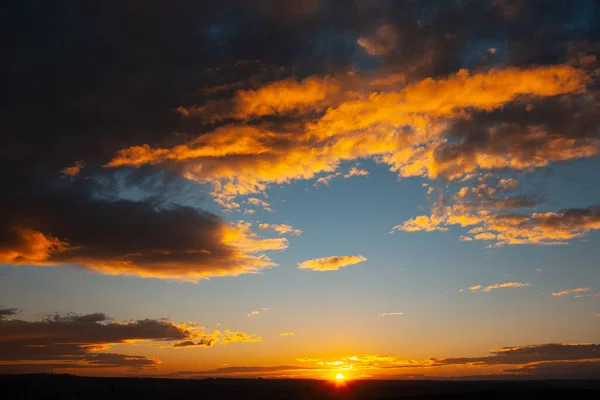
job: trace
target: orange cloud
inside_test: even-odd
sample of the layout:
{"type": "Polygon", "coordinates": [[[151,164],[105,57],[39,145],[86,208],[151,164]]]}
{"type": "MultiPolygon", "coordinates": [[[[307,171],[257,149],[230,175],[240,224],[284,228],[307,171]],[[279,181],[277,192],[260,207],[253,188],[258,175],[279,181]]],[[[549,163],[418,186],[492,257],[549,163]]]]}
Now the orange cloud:
{"type": "Polygon", "coordinates": [[[584,71],[565,65],[559,66],[538,67],[525,70],[510,68],[503,70],[492,70],[486,73],[469,74],[468,70],[462,70],[446,79],[435,80],[430,78],[408,86],[399,92],[373,93],[368,98],[345,102],[334,108],[329,109],[325,115],[315,124],[309,127],[314,136],[329,137],[378,125],[382,128],[391,127],[413,126],[418,129],[434,128],[433,123],[440,117],[456,117],[465,116],[465,109],[477,109],[491,111],[521,95],[552,96],[569,93],[577,93],[583,91],[588,80],[584,71]]]}
{"type": "Polygon", "coordinates": [[[573,293],[578,293],[587,292],[592,289],[589,287],[585,288],[576,288],[564,290],[558,292],[552,293],[552,296],[560,296],[567,295],[573,293]]]}
{"type": "Polygon", "coordinates": [[[246,201],[246,202],[255,206],[259,206],[266,210],[267,211],[272,211],[272,210],[269,204],[265,201],[257,198],[249,197],[246,201]]]}
{"type": "MultiPolygon", "coordinates": [[[[381,78],[316,78],[312,80],[275,82],[255,91],[239,92],[233,101],[240,104],[240,115],[262,116],[268,113],[286,113],[301,109],[312,111],[298,121],[280,126],[276,129],[266,123],[252,126],[229,124],[173,148],[154,148],[146,144],[119,151],[105,167],[138,166],[145,164],[170,163],[181,164],[182,176],[195,181],[212,184],[214,200],[228,209],[239,209],[236,197],[264,192],[270,185],[317,178],[319,174],[326,173],[316,182],[325,184],[340,174],[337,170],[342,162],[368,157],[387,164],[402,177],[423,176],[434,178],[460,179],[481,169],[510,168],[520,170],[545,166],[552,162],[587,157],[599,153],[598,142],[590,138],[573,139],[532,127],[526,134],[510,136],[510,146],[506,149],[500,133],[493,135],[488,147],[472,149],[448,140],[446,130],[452,121],[469,119],[474,111],[491,112],[522,96],[555,96],[583,92],[589,80],[584,71],[565,65],[524,69],[512,68],[470,74],[463,70],[444,79],[427,79],[398,89],[395,78],[388,82],[381,78]],[[358,81],[360,90],[350,90],[351,94],[338,96],[344,85],[354,88],[358,81]],[[323,102],[327,103],[328,94],[335,94],[330,107],[324,111],[323,102]],[[369,84],[378,81],[381,86],[375,87],[369,84]],[[289,97],[289,101],[280,101],[280,97],[289,97]]],[[[356,169],[345,176],[365,175],[366,171],[356,169]]]]}
{"type": "Polygon", "coordinates": [[[342,174],[338,172],[337,172],[333,174],[329,174],[325,176],[318,178],[314,184],[315,187],[319,186],[317,185],[320,184],[329,185],[332,179],[333,180],[335,178],[340,176],[342,174]]]}
{"type": "Polygon", "coordinates": [[[279,113],[283,114],[293,110],[317,109],[327,104],[326,99],[341,90],[341,85],[339,81],[329,77],[319,78],[310,77],[300,82],[289,80],[275,82],[268,85],[255,91],[241,91],[237,93],[238,102],[236,113],[246,116],[260,116],[279,113]]]}
{"type": "Polygon", "coordinates": [[[494,284],[486,286],[478,285],[473,286],[468,288],[471,292],[489,292],[492,290],[504,288],[508,288],[527,287],[532,285],[530,283],[518,282],[505,282],[507,283],[494,284]]]}
{"type": "Polygon", "coordinates": [[[247,314],[248,317],[251,317],[260,315],[262,313],[270,311],[270,308],[261,308],[258,310],[254,310],[247,314]]]}
{"type": "Polygon", "coordinates": [[[309,77],[301,81],[290,79],[272,82],[256,90],[239,90],[232,100],[224,100],[210,101],[201,106],[184,107],[180,106],[176,111],[185,117],[200,117],[209,122],[219,121],[226,118],[241,119],[249,119],[278,114],[297,113],[322,109],[334,103],[338,97],[342,95],[342,83],[334,77],[309,77]]]}
{"type": "Polygon", "coordinates": [[[13,264],[41,264],[46,262],[52,254],[61,252],[67,250],[69,246],[67,242],[62,241],[55,237],[50,236],[34,230],[23,228],[17,228],[15,231],[16,241],[9,246],[5,244],[0,247],[0,263],[13,264]]]}
{"type": "MultiPolygon", "coordinates": [[[[284,238],[261,238],[251,230],[251,223],[239,222],[235,224],[210,224],[205,226],[206,234],[214,236],[204,238],[198,237],[197,247],[181,247],[187,244],[182,242],[178,246],[171,244],[163,248],[147,248],[142,241],[131,244],[131,252],[126,252],[127,242],[120,243],[123,249],[113,250],[108,247],[98,249],[94,243],[81,242],[74,246],[69,243],[33,230],[23,229],[17,231],[19,240],[11,246],[0,247],[0,262],[16,265],[31,264],[50,266],[57,266],[65,264],[78,264],[97,272],[110,275],[129,275],[150,278],[162,278],[196,282],[201,279],[219,276],[236,276],[246,273],[257,273],[263,269],[277,266],[264,253],[287,249],[288,241],[284,238]]],[[[187,245],[193,246],[193,238],[189,238],[187,245]]],[[[74,242],[82,239],[73,237],[74,242]]]]}
{"type": "Polygon", "coordinates": [[[105,166],[110,167],[116,167],[125,165],[136,166],[147,164],[154,164],[167,161],[181,161],[206,157],[218,157],[252,155],[260,154],[270,151],[273,143],[284,138],[268,131],[248,126],[223,126],[212,132],[201,136],[185,144],[174,147],[170,149],[153,148],[149,145],[135,146],[119,151],[116,157],[105,166]]]}
{"type": "Polygon", "coordinates": [[[344,178],[349,178],[355,176],[369,176],[369,172],[367,170],[356,168],[358,167],[352,167],[344,176],[344,178]]]}
{"type": "Polygon", "coordinates": [[[283,224],[272,224],[262,223],[258,225],[261,230],[273,230],[278,233],[282,234],[286,234],[289,233],[293,235],[299,235],[303,232],[302,231],[298,229],[294,229],[291,225],[283,224]]]}
{"type": "Polygon", "coordinates": [[[396,226],[392,227],[391,233],[399,230],[408,232],[423,231],[431,232],[432,231],[446,231],[449,229],[441,225],[445,222],[443,218],[439,218],[435,216],[418,216],[416,217],[396,226]]]}
{"type": "Polygon", "coordinates": [[[262,338],[258,337],[255,335],[250,335],[243,332],[234,332],[227,330],[225,330],[221,339],[220,339],[222,343],[246,342],[263,342],[262,338]]]}
{"type": "Polygon", "coordinates": [[[61,172],[63,176],[74,176],[78,175],[81,170],[83,169],[85,164],[81,161],[76,161],[73,166],[65,168],[61,172]]]}
{"type": "Polygon", "coordinates": [[[503,178],[505,179],[500,179],[499,183],[499,187],[506,191],[511,191],[517,189],[519,185],[519,183],[516,179],[512,178],[503,178]]]}
{"type": "Polygon", "coordinates": [[[263,342],[262,338],[256,335],[242,332],[233,332],[229,330],[225,330],[222,332],[218,330],[214,330],[211,334],[206,334],[201,331],[197,331],[190,335],[189,339],[172,344],[170,347],[175,348],[211,347],[217,344],[225,344],[237,342],[247,342],[252,343],[263,342]]]}
{"type": "Polygon", "coordinates": [[[349,255],[347,256],[333,256],[309,260],[299,263],[298,266],[299,269],[306,269],[314,271],[331,271],[338,270],[341,268],[356,264],[368,260],[363,256],[359,256],[349,255]]]}
{"type": "MultiPolygon", "coordinates": [[[[534,213],[530,215],[511,213],[495,213],[484,209],[480,210],[460,203],[446,206],[434,206],[432,216],[419,216],[393,227],[390,233],[397,231],[404,231],[408,232],[423,231],[447,230],[449,225],[458,225],[462,227],[472,227],[469,231],[474,237],[463,236],[461,240],[480,240],[493,242],[492,245],[497,247],[507,245],[525,244],[552,245],[566,244],[570,240],[585,236],[589,231],[600,229],[600,207],[594,207],[578,209],[570,209],[555,213],[534,213]]],[[[503,200],[493,203],[496,209],[503,209],[503,200]]],[[[504,202],[512,207],[519,202],[504,202]]]]}
{"type": "Polygon", "coordinates": [[[416,361],[414,360],[404,360],[394,356],[371,354],[366,354],[362,355],[353,355],[345,356],[335,359],[307,358],[297,358],[296,361],[303,363],[311,363],[326,368],[324,369],[346,370],[377,369],[400,368],[410,367],[419,368],[432,366],[433,362],[429,360],[416,361]]]}

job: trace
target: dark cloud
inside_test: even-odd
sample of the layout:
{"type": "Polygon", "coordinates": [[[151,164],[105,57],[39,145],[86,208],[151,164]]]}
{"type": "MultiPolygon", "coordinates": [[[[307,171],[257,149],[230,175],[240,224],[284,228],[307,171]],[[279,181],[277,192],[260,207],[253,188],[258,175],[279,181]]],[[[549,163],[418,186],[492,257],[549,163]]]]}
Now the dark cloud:
{"type": "Polygon", "coordinates": [[[600,344],[574,344],[552,343],[547,344],[499,348],[493,351],[491,356],[484,357],[432,359],[434,366],[467,364],[481,366],[489,365],[512,364],[524,364],[537,363],[551,361],[562,361],[591,360],[600,359],[600,344]]]}
{"type": "Polygon", "coordinates": [[[456,121],[448,130],[450,140],[436,148],[434,159],[438,176],[443,177],[455,178],[478,169],[494,170],[511,169],[529,169],[546,166],[550,163],[593,156],[600,151],[600,104],[597,93],[592,91],[583,95],[575,96],[559,96],[546,99],[520,99],[492,112],[477,111],[468,118],[456,121]]]}
{"type": "Polygon", "coordinates": [[[83,368],[82,366],[75,363],[46,363],[42,364],[22,363],[17,364],[0,364],[0,374],[26,374],[49,373],[57,370],[75,368],[83,368]]]}
{"type": "Polygon", "coordinates": [[[0,319],[0,355],[1,371],[45,372],[57,369],[74,368],[115,368],[140,369],[157,367],[159,360],[144,356],[106,352],[111,346],[137,341],[166,342],[166,346],[183,347],[182,343],[202,344],[209,347],[217,343],[246,342],[260,342],[261,338],[241,332],[215,331],[210,334],[205,334],[200,326],[191,324],[176,324],[166,319],[147,319],[125,322],[114,321],[101,312],[83,315],[73,314],[62,315],[54,314],[40,320],[32,321],[13,319],[0,319]]]}
{"type": "Polygon", "coordinates": [[[298,371],[316,369],[312,367],[307,367],[284,365],[280,366],[265,367],[261,366],[242,366],[226,367],[209,370],[199,371],[179,371],[171,375],[189,378],[204,376],[221,376],[240,375],[249,376],[247,375],[256,376],[263,374],[292,371],[298,371]]]}
{"type": "Polygon", "coordinates": [[[582,361],[578,362],[545,362],[527,365],[517,368],[504,369],[503,372],[507,372],[528,377],[536,377],[548,379],[597,379],[600,375],[600,361],[582,361]]]}
{"type": "Polygon", "coordinates": [[[372,36],[360,36],[357,43],[370,55],[385,55],[392,51],[396,45],[398,40],[398,34],[393,26],[387,24],[380,26],[372,36]]]}
{"type": "Polygon", "coordinates": [[[69,314],[63,316],[57,314],[38,321],[13,320],[0,320],[0,359],[3,363],[2,370],[9,372],[45,372],[63,368],[116,368],[141,369],[155,367],[159,361],[143,356],[118,354],[98,351],[106,350],[109,346],[134,340],[171,341],[183,339],[192,335],[192,330],[182,326],[178,326],[167,320],[154,320],[148,319],[122,323],[111,321],[102,312],[84,315],[69,314]]]}
{"type": "Polygon", "coordinates": [[[529,208],[534,207],[544,202],[544,200],[539,198],[535,198],[526,196],[520,196],[516,197],[508,197],[501,199],[493,199],[484,201],[478,204],[469,203],[468,208],[475,208],[493,210],[504,210],[508,209],[529,208]]]}
{"type": "Polygon", "coordinates": [[[308,17],[317,12],[323,4],[328,1],[322,0],[303,0],[291,2],[282,2],[278,0],[251,0],[250,3],[254,5],[257,9],[265,15],[271,18],[288,20],[291,19],[300,19],[308,17]]]}
{"type": "Polygon", "coordinates": [[[195,347],[199,347],[197,346],[204,347],[209,347],[213,346],[216,342],[216,339],[209,339],[205,340],[197,341],[188,340],[174,343],[173,346],[174,348],[195,347]]]}
{"type": "Polygon", "coordinates": [[[129,340],[144,340],[167,341],[179,340],[189,337],[193,331],[183,326],[178,326],[170,321],[147,319],[124,323],[109,321],[104,314],[96,313],[85,315],[70,315],[64,316],[56,315],[37,321],[13,320],[2,320],[0,328],[3,350],[0,357],[5,360],[20,360],[45,355],[53,357],[62,353],[82,354],[87,353],[90,348],[110,344],[123,343],[129,340]]]}
{"type": "MultiPolygon", "coordinates": [[[[179,178],[184,167],[171,163],[145,168],[101,169],[117,151],[147,144],[160,149],[173,148],[230,123],[230,119],[181,118],[187,108],[230,108],[240,90],[256,94],[273,82],[317,76],[364,73],[389,78],[389,73],[402,73],[402,84],[453,73],[463,67],[486,70],[490,67],[518,66],[526,69],[532,64],[555,64],[586,59],[585,68],[592,70],[598,49],[591,44],[598,34],[599,11],[592,1],[566,2],[449,1],[357,2],[314,0],[290,3],[271,0],[177,1],[167,3],[136,0],[87,2],[64,0],[50,3],[25,0],[3,4],[0,19],[4,41],[1,74],[6,77],[0,119],[5,136],[0,152],[0,178],[5,189],[0,200],[0,263],[48,265],[77,264],[106,273],[195,280],[214,276],[243,274],[274,266],[263,251],[285,248],[287,243],[262,241],[247,228],[229,226],[225,221],[199,208],[204,186],[179,178]],[[253,242],[248,248],[229,241],[231,229],[253,242]],[[370,56],[361,47],[360,38],[373,49],[370,56]]],[[[598,123],[597,100],[582,97],[538,105],[524,114],[523,107],[506,107],[494,113],[477,113],[470,122],[457,123],[451,130],[460,140],[440,146],[434,155],[441,178],[454,174],[453,165],[474,166],[476,156],[508,154],[521,167],[541,159],[550,162],[593,154],[598,123]],[[532,127],[545,128],[545,135],[531,135],[532,127]],[[567,155],[552,152],[556,147],[574,150],[567,155]],[[540,117],[549,117],[551,122],[537,122],[540,117]]],[[[288,148],[294,133],[304,130],[295,115],[266,115],[254,112],[262,127],[289,135],[272,149],[288,148]]],[[[304,110],[295,103],[289,107],[310,115],[322,113],[331,103],[328,97],[315,109],[304,110]]],[[[207,164],[206,169],[231,176],[230,165],[207,164]]],[[[334,170],[340,159],[307,161],[334,170]]],[[[231,157],[234,170],[247,159],[236,153],[231,157]]],[[[304,158],[294,152],[287,165],[304,158]]],[[[290,178],[274,177],[279,184],[290,178]]],[[[522,205],[515,202],[497,207],[522,205]]]]}
{"type": "MultiPolygon", "coordinates": [[[[150,201],[143,201],[90,199],[76,193],[71,196],[66,195],[18,203],[14,203],[0,211],[4,222],[0,232],[0,262],[19,264],[79,264],[106,273],[195,280],[206,277],[222,275],[236,275],[273,265],[265,260],[254,257],[251,253],[264,250],[263,246],[277,243],[254,240],[255,249],[238,249],[235,244],[227,241],[228,231],[237,231],[215,215],[189,207],[175,205],[160,209],[150,201]]],[[[282,241],[275,249],[286,247],[282,241]]]]}
{"type": "Polygon", "coordinates": [[[17,314],[20,311],[16,308],[8,308],[6,309],[0,309],[0,319],[6,318],[17,314]]]}

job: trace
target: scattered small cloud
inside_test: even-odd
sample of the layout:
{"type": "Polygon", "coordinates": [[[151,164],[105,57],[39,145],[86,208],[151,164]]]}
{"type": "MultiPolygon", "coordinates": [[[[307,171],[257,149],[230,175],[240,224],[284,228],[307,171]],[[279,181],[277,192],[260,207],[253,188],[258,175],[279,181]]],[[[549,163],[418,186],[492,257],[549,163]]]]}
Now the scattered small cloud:
{"type": "Polygon", "coordinates": [[[283,332],[279,335],[283,337],[295,336],[296,335],[292,332],[283,332]]]}
{"type": "Polygon", "coordinates": [[[393,316],[401,316],[405,314],[402,312],[386,312],[384,313],[378,314],[378,317],[393,316]]]}
{"type": "Polygon", "coordinates": [[[503,178],[498,181],[498,186],[503,190],[507,192],[512,191],[517,189],[519,185],[519,183],[516,179],[512,178],[503,178]]]}
{"type": "Polygon", "coordinates": [[[317,179],[313,185],[317,188],[319,184],[329,185],[331,181],[332,180],[337,177],[341,176],[341,174],[340,172],[336,172],[336,173],[326,175],[317,179]]]}
{"type": "Polygon", "coordinates": [[[263,223],[259,224],[259,229],[264,230],[272,230],[276,232],[281,234],[285,234],[289,233],[296,236],[302,234],[302,232],[300,229],[296,229],[291,226],[292,225],[282,224],[274,224],[263,223]]]}
{"type": "Polygon", "coordinates": [[[270,204],[263,200],[254,197],[250,197],[245,201],[249,204],[260,207],[267,211],[272,211],[270,204]]]}
{"type": "Polygon", "coordinates": [[[271,310],[270,308],[259,308],[261,309],[252,311],[246,315],[249,317],[257,316],[263,313],[267,312],[271,310]]]}

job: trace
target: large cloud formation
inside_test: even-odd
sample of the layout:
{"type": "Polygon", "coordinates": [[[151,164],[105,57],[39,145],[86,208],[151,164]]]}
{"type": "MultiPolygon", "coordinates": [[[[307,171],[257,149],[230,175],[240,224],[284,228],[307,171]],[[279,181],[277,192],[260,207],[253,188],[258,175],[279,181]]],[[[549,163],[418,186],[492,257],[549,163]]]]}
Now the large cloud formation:
{"type": "MultiPolygon", "coordinates": [[[[207,195],[231,213],[243,210],[239,198],[263,193],[271,186],[307,179],[356,175],[339,171],[341,163],[369,157],[401,176],[463,182],[472,189],[479,174],[499,171],[527,171],[598,154],[597,27],[599,9],[590,2],[522,2],[513,7],[497,1],[465,2],[440,1],[360,2],[312,1],[289,7],[270,0],[209,2],[179,1],[175,5],[132,1],[113,3],[72,2],[67,0],[45,4],[27,0],[4,5],[5,44],[2,70],[6,78],[3,127],[7,134],[0,152],[0,175],[5,189],[0,200],[0,262],[13,265],[80,265],[102,273],[191,280],[255,272],[275,265],[266,252],[287,247],[285,238],[261,239],[247,222],[231,223],[204,210],[207,195]],[[545,18],[536,18],[543,7],[545,18]]],[[[455,204],[438,203],[431,214],[397,225],[396,230],[441,230],[457,224],[472,230],[465,240],[486,240],[490,245],[566,243],[598,228],[598,206],[541,213],[519,212],[544,200],[509,196],[499,191],[471,207],[475,193],[455,204]]]]}
{"type": "Polygon", "coordinates": [[[194,281],[212,276],[233,275],[256,272],[275,265],[263,252],[269,250],[280,250],[287,247],[287,240],[282,238],[262,239],[252,232],[248,223],[231,224],[212,214],[189,207],[176,205],[165,208],[157,208],[148,201],[135,201],[121,200],[109,201],[66,197],[48,198],[36,204],[14,204],[12,208],[2,212],[4,222],[0,234],[3,240],[0,246],[0,262],[14,264],[56,265],[65,264],[78,264],[106,274],[122,274],[146,277],[171,278],[194,281]]]}
{"type": "Polygon", "coordinates": [[[261,341],[260,337],[240,332],[221,331],[216,330],[211,333],[205,333],[199,325],[182,323],[177,324],[165,319],[148,319],[126,322],[114,321],[102,313],[97,313],[82,315],[73,314],[63,315],[55,314],[36,321],[15,319],[11,318],[18,313],[15,309],[2,309],[0,313],[0,372],[44,372],[62,369],[97,368],[122,368],[133,370],[156,368],[160,360],[151,357],[107,352],[112,346],[123,343],[148,341],[162,343],[175,348],[187,347],[187,343],[207,347],[234,342],[254,342],[261,341]]]}
{"type": "MultiPolygon", "coordinates": [[[[231,202],[235,197],[264,191],[269,184],[290,182],[299,179],[312,179],[320,173],[335,171],[341,162],[362,158],[375,158],[388,164],[402,176],[455,177],[474,171],[476,167],[466,168],[459,173],[445,168],[446,124],[454,118],[469,118],[469,110],[493,111],[521,95],[548,96],[582,92],[587,81],[584,71],[568,66],[550,66],[525,69],[493,70],[472,75],[464,70],[445,79],[420,81],[396,91],[394,87],[369,92],[369,84],[363,84],[363,93],[348,93],[347,99],[331,107],[315,120],[303,120],[283,131],[269,127],[237,125],[232,123],[173,148],[154,148],[147,144],[122,150],[105,166],[112,167],[127,165],[133,166],[170,162],[183,164],[183,175],[189,179],[214,184],[214,197],[231,202]]],[[[540,139],[541,144],[548,146],[547,154],[539,153],[537,162],[524,160],[524,155],[517,155],[519,162],[497,157],[477,166],[487,169],[515,166],[519,170],[549,162],[589,156],[598,152],[597,143],[591,139],[568,142],[559,138],[540,139]]],[[[272,94],[277,104],[289,96],[303,96],[306,91],[306,81],[292,85],[283,85],[272,94]]],[[[254,96],[255,107],[263,107],[261,96],[254,96]]],[[[278,110],[264,105],[272,115],[278,110]]],[[[318,104],[312,104],[314,113],[319,111],[318,104]]],[[[525,135],[517,146],[526,142],[525,135]]],[[[303,99],[308,103],[313,101],[311,97],[303,99]]]]}

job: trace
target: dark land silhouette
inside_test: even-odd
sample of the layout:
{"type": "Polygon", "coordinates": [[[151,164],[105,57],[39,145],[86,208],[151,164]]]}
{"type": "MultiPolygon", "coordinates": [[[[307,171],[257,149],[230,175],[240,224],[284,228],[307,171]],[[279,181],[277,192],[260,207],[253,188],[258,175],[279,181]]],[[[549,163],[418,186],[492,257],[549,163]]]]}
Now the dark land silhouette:
{"type": "Polygon", "coordinates": [[[133,378],[102,378],[47,374],[31,374],[27,375],[0,375],[1,398],[9,400],[18,399],[170,399],[250,400],[343,399],[387,399],[421,400],[428,399],[529,399],[561,398],[566,399],[600,399],[600,380],[594,380],[478,381],[447,381],[425,380],[414,381],[398,380],[363,380],[349,381],[342,385],[337,385],[333,382],[317,380],[267,379],[236,379],[224,378],[192,380],[185,379],[133,378]]]}

